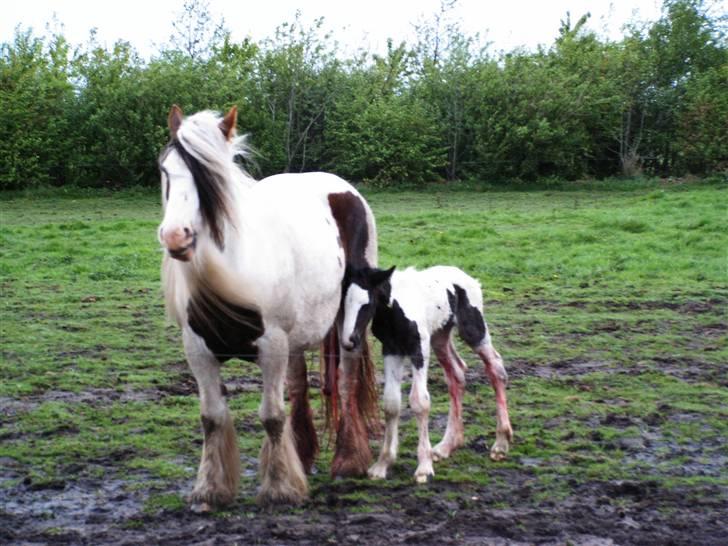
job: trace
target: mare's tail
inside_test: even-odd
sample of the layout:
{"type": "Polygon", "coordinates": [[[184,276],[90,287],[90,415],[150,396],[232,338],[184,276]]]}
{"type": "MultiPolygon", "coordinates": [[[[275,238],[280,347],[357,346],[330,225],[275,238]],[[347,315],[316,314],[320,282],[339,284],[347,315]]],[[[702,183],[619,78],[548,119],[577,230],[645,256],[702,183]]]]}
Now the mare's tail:
{"type": "Polygon", "coordinates": [[[340,359],[340,351],[338,335],[336,324],[334,324],[325,337],[321,345],[320,358],[321,376],[322,374],[321,387],[325,412],[325,427],[330,439],[338,425],[339,413],[338,409],[339,405],[338,370],[340,359]]]}
{"type": "MultiPolygon", "coordinates": [[[[325,410],[325,428],[330,438],[338,428],[340,413],[340,398],[338,382],[338,370],[341,358],[337,328],[334,324],[322,342],[320,363],[322,378],[321,384],[325,410]]],[[[356,390],[356,406],[366,425],[369,435],[378,435],[381,431],[381,426],[379,413],[375,366],[371,358],[371,352],[368,340],[366,336],[362,348],[360,361],[357,367],[356,390]]]]}

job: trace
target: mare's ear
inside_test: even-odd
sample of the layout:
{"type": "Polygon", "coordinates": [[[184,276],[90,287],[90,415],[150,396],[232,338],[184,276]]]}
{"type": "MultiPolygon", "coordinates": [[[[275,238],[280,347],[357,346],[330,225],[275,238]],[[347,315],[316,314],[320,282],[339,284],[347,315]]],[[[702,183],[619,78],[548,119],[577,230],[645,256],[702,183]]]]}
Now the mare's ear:
{"type": "Polygon", "coordinates": [[[236,126],[237,120],[237,106],[232,106],[228,112],[220,123],[219,126],[225,137],[228,141],[231,141],[235,135],[236,126]]]}
{"type": "Polygon", "coordinates": [[[183,118],[183,113],[181,109],[178,105],[174,104],[171,108],[168,117],[168,125],[170,132],[171,138],[175,138],[178,130],[182,122],[183,118]]]}
{"type": "Polygon", "coordinates": [[[393,266],[387,270],[377,269],[373,269],[369,276],[369,281],[373,289],[378,286],[379,286],[390,279],[396,267],[397,266],[393,266]]]}

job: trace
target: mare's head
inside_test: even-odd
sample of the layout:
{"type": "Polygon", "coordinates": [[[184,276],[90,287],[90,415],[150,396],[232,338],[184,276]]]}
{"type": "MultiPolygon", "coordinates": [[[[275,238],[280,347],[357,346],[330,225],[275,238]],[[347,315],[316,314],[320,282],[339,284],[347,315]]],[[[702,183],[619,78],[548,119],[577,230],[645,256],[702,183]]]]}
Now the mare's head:
{"type": "Polygon", "coordinates": [[[235,134],[237,111],[235,106],[222,118],[207,110],[184,118],[180,108],[175,104],[169,113],[168,122],[171,139],[160,155],[159,161],[164,217],[159,229],[159,240],[171,257],[183,261],[189,261],[193,256],[199,240],[208,237],[222,250],[224,244],[224,223],[231,218],[230,201],[230,179],[237,167],[234,163],[234,156],[241,152],[235,134]]]}
{"type": "Polygon", "coordinates": [[[374,316],[377,305],[388,305],[391,289],[390,278],[396,266],[386,270],[367,267],[355,270],[347,269],[344,280],[342,297],[343,323],[341,335],[341,343],[345,350],[356,350],[365,338],[367,326],[374,316]]]}

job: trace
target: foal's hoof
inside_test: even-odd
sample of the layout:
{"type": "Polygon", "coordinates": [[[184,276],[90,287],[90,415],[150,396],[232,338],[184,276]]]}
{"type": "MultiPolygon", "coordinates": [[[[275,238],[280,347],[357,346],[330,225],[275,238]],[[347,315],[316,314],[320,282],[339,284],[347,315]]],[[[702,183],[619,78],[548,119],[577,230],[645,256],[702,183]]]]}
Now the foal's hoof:
{"type": "Polygon", "coordinates": [[[370,479],[377,480],[382,480],[386,479],[387,471],[387,465],[379,463],[376,463],[370,467],[367,474],[370,479]]]}
{"type": "Polygon", "coordinates": [[[501,461],[506,459],[509,448],[508,442],[502,442],[496,441],[492,447],[490,451],[490,456],[491,460],[496,461],[501,461]]]}
{"type": "Polygon", "coordinates": [[[414,477],[417,483],[422,484],[429,483],[433,481],[434,477],[434,470],[431,461],[421,464],[417,469],[414,475],[414,477]]]}
{"type": "Polygon", "coordinates": [[[441,444],[439,444],[433,448],[432,453],[432,457],[434,462],[443,461],[441,460],[448,459],[453,449],[449,446],[441,444]]]}

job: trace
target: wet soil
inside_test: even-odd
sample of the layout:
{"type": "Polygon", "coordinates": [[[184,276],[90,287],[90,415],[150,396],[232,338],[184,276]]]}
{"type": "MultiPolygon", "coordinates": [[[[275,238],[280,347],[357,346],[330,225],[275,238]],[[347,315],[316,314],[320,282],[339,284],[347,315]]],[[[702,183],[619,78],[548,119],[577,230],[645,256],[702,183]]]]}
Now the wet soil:
{"type": "Polygon", "coordinates": [[[726,517],[726,491],[715,486],[663,489],[653,482],[631,481],[592,482],[573,486],[572,494],[565,499],[533,502],[537,489],[526,467],[517,471],[496,470],[492,473],[504,486],[479,488],[438,481],[428,485],[430,496],[414,495],[411,486],[387,488],[387,506],[361,513],[359,503],[348,499],[347,494],[379,487],[365,481],[348,480],[324,484],[313,490],[310,500],[302,507],[266,509],[240,503],[222,514],[196,514],[187,509],[166,510],[150,516],[142,511],[145,491],[128,492],[121,480],[72,482],[56,488],[33,490],[32,484],[17,486],[2,493],[3,510],[0,514],[0,542],[8,544],[108,544],[119,545],[146,544],[180,545],[245,544],[424,544],[481,545],[557,544],[592,545],[631,544],[720,544],[728,532],[726,517]]]}
{"type": "MultiPolygon", "coordinates": [[[[589,440],[609,453],[614,451],[637,470],[635,480],[574,480],[565,473],[557,498],[537,476],[536,470],[571,464],[567,456],[547,460],[511,451],[517,469],[484,462],[491,482],[486,486],[437,479],[421,487],[404,479],[382,484],[365,480],[333,481],[321,475],[312,480],[311,498],[302,506],[263,509],[254,504],[256,459],[243,454],[246,479],[235,504],[218,513],[198,514],[185,507],[149,510],[150,499],[157,497],[179,498],[193,489],[191,480],[159,482],[139,471],[131,476],[119,463],[135,453],[120,451],[63,471],[64,478],[36,483],[14,459],[0,458],[0,544],[134,545],[139,544],[179,545],[260,544],[290,545],[359,544],[518,545],[534,544],[599,546],[641,544],[723,545],[728,534],[728,487],[698,482],[690,486],[667,486],[668,481],[640,480],[639,471],[667,477],[724,479],[728,468],[725,438],[714,437],[698,442],[678,441],[663,431],[665,424],[703,424],[701,415],[680,410],[665,401],[654,413],[637,417],[621,414],[618,409],[629,402],[616,398],[603,401],[615,411],[586,418],[592,432],[589,440]],[[601,432],[606,428],[630,431],[617,437],[601,432]]],[[[600,360],[575,359],[540,362],[510,360],[507,365],[513,388],[526,376],[562,381],[577,391],[590,388],[581,378],[592,373],[638,375],[647,372],[665,373],[689,383],[706,382],[728,387],[726,367],[697,357],[691,361],[666,358],[638,361],[627,367],[600,360]]],[[[53,391],[21,399],[0,398],[0,422],[11,423],[16,415],[49,400],[91,404],[161,399],[167,396],[196,396],[195,379],[181,367],[177,382],[144,390],[91,389],[80,393],[53,391]]],[[[714,302],[642,303],[636,309],[673,308],[695,316],[715,307],[714,302]]],[[[463,449],[487,459],[490,440],[483,435],[469,438],[463,449]]],[[[220,387],[230,395],[261,389],[255,381],[230,381],[220,387]]],[[[720,321],[702,327],[705,339],[724,335],[727,327],[720,321]]],[[[398,478],[412,474],[414,461],[402,458],[397,473],[398,478]]],[[[561,429],[567,416],[544,420],[543,429],[561,429]]],[[[445,427],[445,416],[433,416],[431,428],[437,437],[445,427]]],[[[10,426],[0,441],[22,439],[10,426]]],[[[483,381],[481,371],[468,370],[468,382],[483,381]]],[[[618,331],[619,326],[607,323],[603,331],[618,331]]]]}

